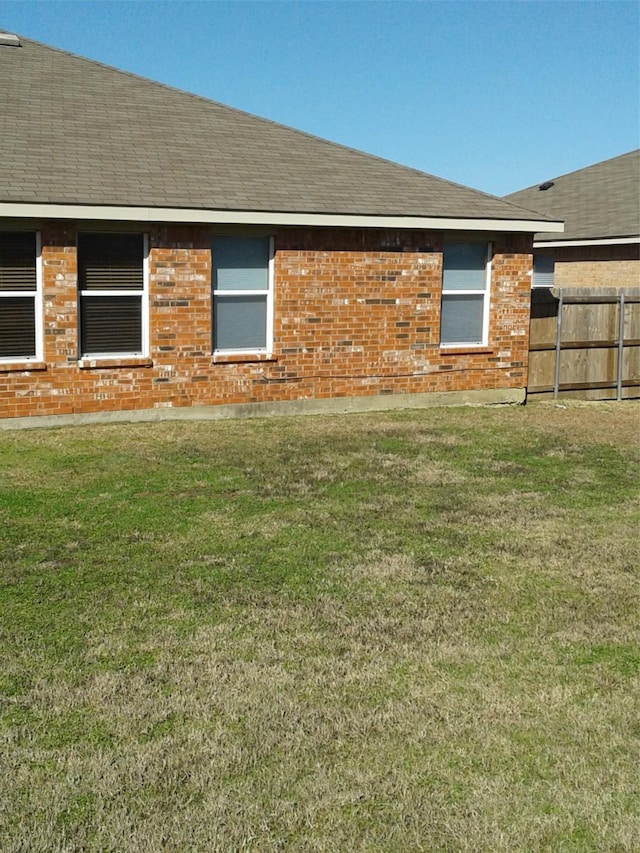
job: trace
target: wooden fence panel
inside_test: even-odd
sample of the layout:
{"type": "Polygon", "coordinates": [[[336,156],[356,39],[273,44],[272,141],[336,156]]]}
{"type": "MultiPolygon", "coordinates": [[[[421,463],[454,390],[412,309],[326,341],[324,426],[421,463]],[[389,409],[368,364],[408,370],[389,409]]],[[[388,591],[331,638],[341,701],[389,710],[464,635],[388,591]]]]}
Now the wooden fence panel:
{"type": "Polygon", "coordinates": [[[640,396],[640,288],[576,289],[566,290],[539,289],[532,292],[528,394],[543,397],[574,397],[586,399],[620,399],[640,396]],[[623,333],[620,341],[621,324],[623,333]]]}

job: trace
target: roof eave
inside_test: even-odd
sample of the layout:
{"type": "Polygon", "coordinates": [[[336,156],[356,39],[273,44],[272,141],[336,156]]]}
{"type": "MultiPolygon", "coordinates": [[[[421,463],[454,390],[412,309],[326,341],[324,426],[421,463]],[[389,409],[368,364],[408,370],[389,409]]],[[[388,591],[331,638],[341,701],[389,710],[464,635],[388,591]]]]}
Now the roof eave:
{"type": "MultiPolygon", "coordinates": [[[[640,234],[635,236],[615,237],[585,238],[574,238],[555,240],[544,239],[540,240],[534,238],[534,248],[547,248],[580,247],[618,245],[633,244],[640,243],[640,234]]],[[[546,229],[544,233],[550,233],[552,229],[546,229]]]]}
{"type": "Polygon", "coordinates": [[[521,232],[529,233],[542,232],[561,233],[564,229],[563,222],[534,219],[514,219],[385,215],[237,210],[217,210],[163,207],[9,202],[0,202],[0,216],[15,218],[37,218],[132,222],[169,222],[185,224],[231,224],[291,226],[343,227],[422,229],[521,232]]]}

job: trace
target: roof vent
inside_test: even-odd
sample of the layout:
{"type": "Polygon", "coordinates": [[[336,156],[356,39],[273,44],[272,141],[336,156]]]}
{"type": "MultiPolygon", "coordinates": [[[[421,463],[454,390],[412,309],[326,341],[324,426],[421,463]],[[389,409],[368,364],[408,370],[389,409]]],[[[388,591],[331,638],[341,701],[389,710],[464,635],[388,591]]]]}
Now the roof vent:
{"type": "Polygon", "coordinates": [[[548,181],[544,183],[543,183],[539,186],[539,190],[541,191],[545,191],[551,188],[555,185],[554,181],[548,181]]]}
{"type": "Polygon", "coordinates": [[[10,33],[0,32],[0,46],[7,46],[20,47],[21,43],[18,36],[10,33]]]}

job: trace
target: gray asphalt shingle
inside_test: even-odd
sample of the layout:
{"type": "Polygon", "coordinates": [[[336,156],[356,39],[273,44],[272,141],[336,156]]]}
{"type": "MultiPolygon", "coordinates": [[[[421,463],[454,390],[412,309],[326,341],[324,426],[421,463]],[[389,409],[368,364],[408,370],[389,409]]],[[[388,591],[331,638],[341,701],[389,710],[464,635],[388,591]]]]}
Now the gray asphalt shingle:
{"type": "Polygon", "coordinates": [[[601,239],[640,236],[640,149],[616,157],[507,195],[505,199],[530,208],[550,217],[565,220],[564,234],[536,233],[536,240],[556,240],[601,239]],[[553,186],[543,190],[539,187],[551,182],[553,186]]]}
{"type": "Polygon", "coordinates": [[[304,133],[21,37],[22,47],[0,47],[0,201],[162,207],[309,213],[331,213],[400,216],[518,219],[540,219],[518,205],[304,133]]]}

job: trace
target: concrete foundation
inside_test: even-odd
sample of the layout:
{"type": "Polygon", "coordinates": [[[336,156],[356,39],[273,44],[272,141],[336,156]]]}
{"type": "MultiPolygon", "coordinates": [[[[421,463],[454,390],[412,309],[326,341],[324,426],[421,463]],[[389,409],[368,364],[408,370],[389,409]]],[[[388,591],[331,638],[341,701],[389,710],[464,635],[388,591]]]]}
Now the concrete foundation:
{"type": "Polygon", "coordinates": [[[478,390],[366,396],[240,404],[149,409],[22,417],[0,419],[0,430],[36,428],[52,428],[73,425],[142,422],[214,420],[322,414],[337,414],[451,406],[474,406],[504,404],[524,404],[527,390],[521,387],[512,389],[478,390]]]}

